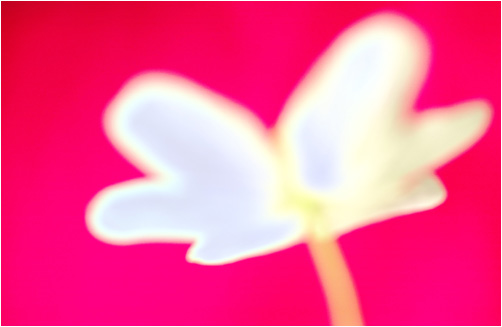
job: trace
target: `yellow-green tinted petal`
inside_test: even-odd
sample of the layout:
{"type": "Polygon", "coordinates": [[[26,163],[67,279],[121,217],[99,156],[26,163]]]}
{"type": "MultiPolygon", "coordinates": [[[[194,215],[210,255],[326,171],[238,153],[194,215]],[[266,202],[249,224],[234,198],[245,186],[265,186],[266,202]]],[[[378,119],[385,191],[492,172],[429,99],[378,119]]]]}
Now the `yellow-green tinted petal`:
{"type": "MultiPolygon", "coordinates": [[[[411,23],[400,16],[389,14],[379,14],[363,20],[350,27],[328,48],[301,82],[288,101],[279,121],[277,129],[285,160],[291,167],[288,173],[294,184],[303,186],[322,193],[328,193],[339,187],[354,171],[354,162],[359,160],[357,156],[359,152],[365,152],[368,142],[384,143],[385,149],[394,145],[386,143],[392,142],[395,136],[391,130],[403,115],[405,110],[411,107],[425,74],[428,57],[427,43],[418,29],[411,23]]],[[[369,159],[375,161],[379,159],[380,152],[369,159]]]]}

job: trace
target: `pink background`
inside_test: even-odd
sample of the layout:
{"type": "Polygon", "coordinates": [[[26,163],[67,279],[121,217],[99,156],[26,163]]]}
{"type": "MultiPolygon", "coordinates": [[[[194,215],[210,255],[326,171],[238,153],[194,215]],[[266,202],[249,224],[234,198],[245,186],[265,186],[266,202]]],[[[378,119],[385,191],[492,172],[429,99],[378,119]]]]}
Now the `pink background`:
{"type": "Polygon", "coordinates": [[[184,258],[188,245],[153,244],[119,247],[101,243],[88,234],[84,221],[84,212],[89,199],[106,186],[143,175],[112,147],[103,133],[101,121],[104,108],[128,78],[145,70],[172,71],[193,79],[247,106],[268,125],[272,127],[285,101],[312,62],[342,29],[368,14],[387,8],[404,14],[420,25],[430,38],[433,54],[430,75],[417,102],[417,109],[450,104],[477,97],[488,99],[494,106],[495,118],[487,134],[474,148],[438,171],[450,194],[445,204],[434,210],[387,221],[346,234],[340,240],[357,285],[368,325],[501,325],[500,316],[500,70],[500,3],[449,2],[439,3],[59,3],[2,2],[2,324],[43,325],[132,325],[214,325],[315,325],[328,323],[328,316],[318,280],[305,245],[298,245],[285,251],[224,266],[208,267],[186,263],[184,258]]]}

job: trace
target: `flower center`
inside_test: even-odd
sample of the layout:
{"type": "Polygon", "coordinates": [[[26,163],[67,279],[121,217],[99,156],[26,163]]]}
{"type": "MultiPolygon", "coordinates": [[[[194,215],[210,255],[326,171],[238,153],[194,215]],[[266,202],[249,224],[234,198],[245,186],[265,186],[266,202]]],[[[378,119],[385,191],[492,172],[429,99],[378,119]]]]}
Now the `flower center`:
{"type": "Polygon", "coordinates": [[[300,216],[304,224],[306,231],[313,236],[320,239],[325,239],[331,236],[331,231],[329,227],[329,219],[327,201],[320,196],[303,190],[296,190],[292,191],[286,192],[286,209],[293,212],[299,216],[300,216]]]}

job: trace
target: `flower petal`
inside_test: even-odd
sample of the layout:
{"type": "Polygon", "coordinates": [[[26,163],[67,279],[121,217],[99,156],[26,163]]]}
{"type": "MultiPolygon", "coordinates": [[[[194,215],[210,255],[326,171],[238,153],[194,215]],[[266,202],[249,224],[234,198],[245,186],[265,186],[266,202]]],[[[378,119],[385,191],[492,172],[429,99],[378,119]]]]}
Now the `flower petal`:
{"type": "Polygon", "coordinates": [[[226,193],[223,189],[209,190],[201,188],[197,185],[186,185],[181,189],[173,183],[140,179],[112,186],[100,192],[89,205],[87,215],[87,222],[89,229],[95,237],[108,243],[121,245],[158,242],[194,242],[187,256],[187,260],[204,264],[222,264],[269,253],[291,246],[300,239],[300,225],[294,220],[273,216],[260,194],[254,194],[238,189],[226,193]]]}
{"type": "Polygon", "coordinates": [[[401,184],[400,186],[394,185],[394,191],[387,187],[388,194],[376,193],[358,194],[357,198],[346,199],[342,206],[333,210],[332,225],[332,229],[335,235],[341,235],[358,228],[390,218],[402,215],[409,214],[434,208],[443,203],[446,198],[446,191],[440,180],[435,175],[428,175],[415,183],[401,184]]]}
{"type": "Polygon", "coordinates": [[[332,215],[334,233],[339,234],[396,215],[425,210],[441,203],[445,197],[445,192],[440,182],[430,176],[410,189],[413,182],[431,175],[436,168],[468,148],[482,135],[490,120],[490,110],[487,104],[480,101],[469,102],[444,110],[430,110],[416,115],[411,110],[417,93],[427,71],[428,45],[423,35],[412,23],[399,16],[385,14],[374,16],[355,25],[342,34],[318,61],[291,97],[281,118],[278,131],[285,161],[295,163],[287,173],[293,188],[312,189],[333,205],[332,215]]]}
{"type": "Polygon", "coordinates": [[[400,163],[399,167],[395,166],[394,169],[400,169],[404,172],[412,172],[416,170],[428,170],[435,169],[439,166],[444,164],[466,150],[476,142],[485,132],[491,120],[492,112],[488,103],[484,101],[469,101],[446,108],[430,110],[428,110],[420,114],[414,123],[409,136],[410,139],[407,154],[400,163]]]}
{"type": "Polygon", "coordinates": [[[366,19],[350,28],[335,41],[316,63],[289,100],[279,122],[279,134],[284,151],[286,160],[296,164],[289,176],[294,176],[299,173],[300,179],[297,184],[302,184],[322,192],[328,192],[339,186],[352,170],[355,155],[354,149],[358,149],[363,142],[380,134],[386,142],[396,136],[387,132],[392,129],[402,115],[401,109],[410,108],[425,74],[428,57],[427,44],[419,30],[412,24],[399,16],[388,14],[381,14],[366,19]]]}
{"type": "Polygon", "coordinates": [[[199,202],[204,201],[203,196],[199,199],[192,195],[192,200],[186,196],[186,191],[169,182],[156,182],[139,179],[117,184],[102,190],[89,204],[87,214],[87,221],[90,231],[98,238],[108,243],[117,244],[130,244],[157,241],[187,241],[194,240],[201,231],[197,224],[196,220],[199,202]]]}
{"type": "Polygon", "coordinates": [[[110,105],[105,115],[105,129],[111,141],[126,158],[148,175],[147,179],[119,184],[104,190],[91,202],[88,213],[88,225],[93,234],[104,241],[116,244],[126,244],[163,241],[172,242],[195,242],[190,260],[205,263],[225,263],[251,256],[264,254],[290,245],[298,239],[301,229],[295,220],[276,220],[276,211],[282,191],[278,174],[277,161],[267,143],[265,129],[253,116],[237,105],[213,93],[182,78],[165,74],[153,73],[139,76],[128,83],[110,105]],[[225,247],[217,247],[220,241],[225,247]]]}
{"type": "Polygon", "coordinates": [[[231,179],[234,184],[244,179],[259,184],[273,185],[276,180],[275,161],[267,142],[265,129],[260,122],[243,108],[206,89],[180,77],[158,73],[148,73],[135,78],[127,84],[109,106],[105,115],[105,129],[111,141],[124,155],[131,162],[147,174],[167,177],[173,180],[184,179],[203,181],[210,183],[221,183],[231,179]],[[220,179],[223,175],[228,176],[224,181],[220,179]]]}
{"type": "Polygon", "coordinates": [[[295,243],[300,241],[300,227],[299,222],[289,221],[278,221],[271,223],[272,217],[267,224],[250,226],[242,225],[237,229],[231,232],[217,234],[215,233],[201,238],[201,240],[191,247],[187,255],[187,261],[210,265],[224,264],[260,255],[264,255],[284,249],[291,246],[295,243]]]}

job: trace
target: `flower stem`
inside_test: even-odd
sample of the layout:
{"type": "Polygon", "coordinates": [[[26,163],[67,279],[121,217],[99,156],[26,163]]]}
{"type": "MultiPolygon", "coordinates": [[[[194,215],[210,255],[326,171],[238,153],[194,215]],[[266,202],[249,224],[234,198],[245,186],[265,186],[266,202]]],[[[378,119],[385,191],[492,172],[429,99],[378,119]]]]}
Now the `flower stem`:
{"type": "Polygon", "coordinates": [[[357,293],[352,280],[351,275],[344,259],[343,254],[337,242],[329,238],[322,238],[311,235],[307,242],[311,254],[318,274],[320,279],[328,305],[331,323],[334,326],[361,326],[364,324],[358,300],[357,293]]]}

